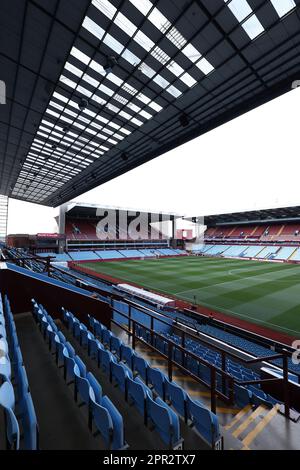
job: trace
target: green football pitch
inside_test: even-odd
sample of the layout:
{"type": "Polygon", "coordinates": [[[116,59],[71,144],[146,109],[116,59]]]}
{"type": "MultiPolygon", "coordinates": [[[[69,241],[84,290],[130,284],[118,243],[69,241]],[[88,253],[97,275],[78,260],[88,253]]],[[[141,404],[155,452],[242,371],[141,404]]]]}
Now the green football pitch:
{"type": "Polygon", "coordinates": [[[170,294],[180,299],[207,307],[246,320],[291,334],[300,333],[300,265],[229,259],[196,257],[185,257],[120,261],[115,261],[80,264],[97,272],[111,276],[120,280],[134,283],[166,295],[170,294]]]}

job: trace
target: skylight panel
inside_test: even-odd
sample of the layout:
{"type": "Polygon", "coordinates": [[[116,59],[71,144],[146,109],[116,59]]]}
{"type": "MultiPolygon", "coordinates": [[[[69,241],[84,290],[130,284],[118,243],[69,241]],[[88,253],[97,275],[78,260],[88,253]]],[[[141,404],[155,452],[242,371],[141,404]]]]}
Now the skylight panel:
{"type": "Polygon", "coordinates": [[[166,80],[159,74],[157,74],[153,79],[154,82],[158,84],[158,85],[164,89],[168,87],[171,84],[166,80]]]}
{"type": "Polygon", "coordinates": [[[130,36],[133,36],[137,29],[137,27],[128,19],[120,12],[119,11],[114,21],[114,23],[118,26],[125,32],[130,36]]]}
{"type": "Polygon", "coordinates": [[[214,68],[207,59],[203,58],[202,57],[195,65],[206,75],[210,73],[210,72],[214,70],[214,68]]]}
{"type": "Polygon", "coordinates": [[[190,43],[186,45],[181,51],[188,59],[194,63],[198,61],[202,56],[202,54],[190,43]]]}
{"type": "Polygon", "coordinates": [[[108,0],[92,0],[92,4],[101,12],[105,14],[109,19],[112,19],[115,14],[117,10],[108,0]]]}
{"type": "Polygon", "coordinates": [[[79,78],[81,78],[83,74],[83,71],[82,71],[78,68],[74,66],[68,62],[67,61],[64,68],[70,72],[72,73],[79,78]]]}
{"type": "Polygon", "coordinates": [[[182,49],[183,47],[187,42],[187,41],[177,29],[178,28],[173,27],[167,32],[166,36],[170,41],[173,45],[175,45],[178,49],[182,49]]]}
{"type": "Polygon", "coordinates": [[[134,66],[134,67],[138,65],[141,61],[138,57],[127,49],[125,49],[121,55],[124,59],[125,60],[129,62],[130,64],[134,66]]]}
{"type": "Polygon", "coordinates": [[[245,30],[248,35],[252,40],[255,38],[264,31],[264,29],[262,25],[256,16],[257,15],[253,15],[243,23],[242,24],[243,29],[245,30]]]}
{"type": "Polygon", "coordinates": [[[231,11],[239,22],[243,21],[243,20],[253,12],[247,1],[248,0],[231,0],[228,4],[228,6],[231,11]]]}
{"type": "Polygon", "coordinates": [[[182,94],[177,88],[172,85],[166,90],[171,94],[176,98],[177,98],[182,94]]]}
{"type": "Polygon", "coordinates": [[[140,30],[136,33],[135,37],[135,41],[148,52],[153,48],[155,47],[155,43],[147,36],[140,30]]]}
{"type": "Polygon", "coordinates": [[[297,6],[294,0],[271,0],[271,2],[277,13],[280,18],[281,18],[288,13],[297,6]]]}
{"type": "Polygon", "coordinates": [[[186,73],[184,73],[180,78],[186,85],[190,87],[194,86],[197,82],[190,74],[186,73]]]}
{"type": "Polygon", "coordinates": [[[247,0],[224,0],[227,5],[233,14],[240,23],[242,27],[248,35],[251,40],[255,39],[259,35],[264,31],[264,28],[254,13],[247,0]]]}
{"type": "Polygon", "coordinates": [[[95,36],[100,40],[102,39],[105,33],[105,31],[96,23],[88,17],[86,16],[83,22],[82,26],[95,36]]]}
{"type": "Polygon", "coordinates": [[[167,29],[171,28],[172,25],[166,17],[156,8],[154,8],[151,12],[148,17],[148,20],[157,27],[160,31],[164,33],[167,29]]]}

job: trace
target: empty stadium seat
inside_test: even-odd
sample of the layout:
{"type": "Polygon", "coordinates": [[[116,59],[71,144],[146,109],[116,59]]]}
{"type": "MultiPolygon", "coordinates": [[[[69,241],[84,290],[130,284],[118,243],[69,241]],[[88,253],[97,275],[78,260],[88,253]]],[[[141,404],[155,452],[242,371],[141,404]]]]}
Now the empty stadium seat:
{"type": "Polygon", "coordinates": [[[192,400],[188,395],[187,400],[187,413],[193,424],[201,436],[203,438],[214,448],[217,442],[220,438],[220,434],[218,422],[216,415],[212,413],[198,400],[192,400]]]}
{"type": "Polygon", "coordinates": [[[183,449],[183,440],[181,439],[180,432],[179,418],[171,408],[159,397],[154,400],[147,394],[147,407],[148,419],[153,425],[155,429],[159,434],[166,445],[171,449],[183,449]]]}

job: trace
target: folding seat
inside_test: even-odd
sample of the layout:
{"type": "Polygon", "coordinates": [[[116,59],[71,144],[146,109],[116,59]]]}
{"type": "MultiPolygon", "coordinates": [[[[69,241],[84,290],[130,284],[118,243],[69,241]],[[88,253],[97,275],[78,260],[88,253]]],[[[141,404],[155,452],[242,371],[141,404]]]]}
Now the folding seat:
{"type": "Polygon", "coordinates": [[[15,396],[13,387],[10,381],[6,379],[0,387],[0,406],[4,407],[5,408],[10,408],[13,410],[15,406],[15,396]]]}
{"type": "Polygon", "coordinates": [[[166,377],[160,370],[155,368],[149,367],[148,370],[148,381],[147,385],[153,386],[152,387],[164,401],[165,398],[165,385],[166,377]]]}
{"type": "Polygon", "coordinates": [[[112,362],[111,365],[111,377],[118,386],[125,394],[125,399],[127,396],[127,384],[128,378],[133,378],[132,373],[128,368],[127,366],[122,363],[118,363],[112,362]]]}
{"type": "Polygon", "coordinates": [[[95,320],[94,325],[94,332],[95,336],[101,340],[102,342],[102,335],[103,333],[107,328],[103,325],[97,320],[95,320]]]}
{"type": "Polygon", "coordinates": [[[260,389],[251,385],[248,385],[247,388],[252,394],[251,399],[251,403],[256,406],[265,405],[271,408],[273,407],[273,402],[268,399],[268,395],[263,392],[264,391],[260,389]]]}
{"type": "Polygon", "coordinates": [[[133,362],[134,372],[138,372],[137,373],[147,385],[148,382],[148,370],[150,367],[149,363],[144,359],[137,355],[135,355],[133,359],[133,362]]]}
{"type": "Polygon", "coordinates": [[[93,333],[94,333],[94,327],[96,320],[96,319],[89,314],[87,315],[88,319],[88,323],[93,333]]]}
{"type": "Polygon", "coordinates": [[[66,325],[68,329],[69,327],[70,319],[71,317],[70,312],[69,312],[64,308],[60,309],[62,310],[62,320],[65,325],[65,327],[66,325]]]}
{"type": "Polygon", "coordinates": [[[187,395],[187,411],[189,419],[191,419],[192,423],[195,427],[204,440],[214,448],[216,443],[221,438],[217,416],[209,410],[198,400],[193,400],[187,395]]]}
{"type": "Polygon", "coordinates": [[[63,348],[64,364],[64,378],[67,382],[69,380],[68,384],[70,384],[74,382],[74,375],[75,359],[74,361],[75,352],[76,351],[72,352],[72,346],[67,343],[66,342],[64,349],[63,348]]]}
{"type": "Polygon", "coordinates": [[[251,402],[252,396],[252,392],[251,392],[244,387],[236,384],[234,384],[234,398],[235,402],[238,407],[242,408],[249,404],[251,402]]]}
{"type": "Polygon", "coordinates": [[[110,351],[106,350],[100,350],[100,364],[103,371],[108,375],[111,381],[111,366],[112,362],[116,362],[116,360],[112,353],[110,351]]]}
{"type": "Polygon", "coordinates": [[[106,329],[105,328],[102,332],[102,343],[109,349],[110,349],[110,345],[112,334],[110,330],[106,329]]]}
{"type": "Polygon", "coordinates": [[[185,422],[187,422],[187,394],[177,383],[171,382],[167,379],[165,379],[165,398],[168,403],[184,418],[185,422]]]}
{"type": "Polygon", "coordinates": [[[4,338],[0,338],[0,349],[2,354],[8,354],[8,343],[6,339],[4,338]]]}
{"type": "Polygon", "coordinates": [[[60,337],[60,332],[54,337],[55,345],[55,353],[56,363],[59,368],[64,362],[64,352],[66,341],[65,337],[61,334],[61,336],[60,337]]]}
{"type": "Polygon", "coordinates": [[[38,425],[35,411],[31,395],[30,393],[26,393],[21,402],[20,413],[23,431],[24,437],[24,449],[29,450],[36,450],[39,448],[38,441],[38,425]]]}
{"type": "Polygon", "coordinates": [[[105,443],[106,447],[110,450],[123,450],[128,447],[125,441],[124,436],[124,428],[123,419],[121,415],[113,404],[106,395],[101,400],[101,405],[91,400],[93,421],[97,430],[101,435],[105,443]]]}
{"type": "Polygon", "coordinates": [[[0,376],[3,376],[6,380],[10,380],[11,378],[12,373],[11,368],[11,363],[8,355],[4,355],[0,357],[0,376]]]}
{"type": "Polygon", "coordinates": [[[183,441],[180,436],[180,432],[179,419],[175,413],[162,399],[158,397],[154,400],[149,396],[147,396],[147,406],[148,420],[150,420],[154,427],[154,428],[159,434],[164,443],[167,445],[169,449],[176,449],[178,450],[183,448],[183,441]]]}
{"type": "Polygon", "coordinates": [[[73,336],[76,340],[80,341],[80,326],[81,326],[80,322],[76,319],[77,320],[72,321],[72,332],[73,336]]]}
{"type": "Polygon", "coordinates": [[[5,415],[6,429],[7,450],[19,450],[20,444],[20,434],[19,425],[16,417],[12,409],[10,408],[4,408],[5,415]]]}
{"type": "Polygon", "coordinates": [[[15,371],[15,376],[17,388],[18,396],[19,400],[20,399],[27,393],[29,392],[29,386],[27,374],[25,368],[22,364],[17,364],[15,371]]]}
{"type": "Polygon", "coordinates": [[[47,332],[49,344],[49,351],[52,351],[55,346],[55,340],[57,337],[58,341],[59,339],[57,335],[57,332],[52,330],[51,326],[50,325],[47,329],[47,332]]]}
{"type": "Polygon", "coordinates": [[[87,347],[88,349],[89,339],[94,339],[95,337],[93,333],[89,331],[85,326],[85,328],[81,328],[80,326],[80,345],[86,349],[87,347]]]}
{"type": "Polygon", "coordinates": [[[74,397],[75,401],[77,401],[78,387],[79,383],[81,386],[81,391],[83,392],[85,388],[83,384],[81,379],[85,379],[86,377],[86,367],[82,360],[78,356],[74,356],[74,397]]]}
{"type": "Polygon", "coordinates": [[[144,423],[147,424],[147,394],[151,398],[153,397],[152,392],[137,376],[134,380],[132,378],[128,378],[127,385],[128,383],[127,397],[129,404],[133,404],[144,418],[144,423]]]}
{"type": "Polygon", "coordinates": [[[1,325],[0,326],[0,337],[6,338],[7,336],[6,330],[5,326],[1,325]]]}
{"type": "Polygon", "coordinates": [[[132,348],[121,343],[120,352],[121,358],[120,356],[121,361],[128,365],[128,367],[132,370],[133,370],[133,366],[134,356],[135,354],[132,348]]]}
{"type": "Polygon", "coordinates": [[[110,351],[119,358],[120,358],[120,350],[122,343],[120,339],[112,334],[110,342],[110,351]]]}

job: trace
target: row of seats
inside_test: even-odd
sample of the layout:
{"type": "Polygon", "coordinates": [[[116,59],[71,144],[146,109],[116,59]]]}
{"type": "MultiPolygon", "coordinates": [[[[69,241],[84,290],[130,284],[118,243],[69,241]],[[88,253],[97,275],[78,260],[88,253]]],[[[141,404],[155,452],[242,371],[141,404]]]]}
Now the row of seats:
{"type": "Polygon", "coordinates": [[[150,422],[158,433],[165,444],[170,448],[178,448],[182,445],[178,415],[182,417],[186,422],[190,421],[201,436],[213,448],[220,439],[220,435],[217,417],[206,408],[202,402],[193,400],[187,394],[178,384],[171,382],[159,369],[151,367],[149,363],[135,352],[130,346],[123,344],[121,340],[97,320],[88,315],[91,331],[87,330],[86,326],[81,323],[69,312],[63,310],[63,321],[83,347],[86,347],[90,356],[97,360],[98,366],[109,375],[110,380],[116,384],[124,392],[126,400],[134,404],[143,417],[146,425],[150,422]]]}
{"type": "MultiPolygon", "coordinates": [[[[234,391],[235,403],[239,406],[249,404],[256,406],[263,404],[271,408],[279,402],[269,395],[264,393],[259,384],[243,386],[235,384],[234,391]]],[[[211,380],[210,368],[203,363],[189,356],[183,356],[181,351],[175,347],[173,351],[173,360],[184,366],[193,373],[199,377],[210,386],[211,380]]],[[[198,342],[186,337],[185,344],[186,350],[191,352],[217,368],[222,369],[221,354],[203,345],[198,342]]],[[[260,380],[260,376],[255,372],[241,364],[240,364],[228,358],[226,360],[226,372],[238,381],[251,381],[260,380]]],[[[167,354],[168,343],[159,339],[155,341],[155,347],[165,354],[167,354]]],[[[171,333],[160,333],[168,339],[172,341],[176,344],[181,344],[181,337],[171,333]]],[[[138,335],[148,342],[150,341],[149,335],[149,331],[142,327],[137,328],[138,335]]],[[[223,387],[222,374],[216,373],[216,384],[217,390],[222,391],[223,387]]],[[[226,390],[228,385],[225,384],[226,390]]]]}
{"type": "Polygon", "coordinates": [[[96,260],[131,258],[152,257],[157,255],[155,254],[166,256],[176,256],[180,254],[185,254],[185,250],[181,250],[166,248],[162,248],[160,249],[143,249],[109,250],[95,250],[75,251],[71,251],[68,253],[58,254],[51,252],[40,253],[39,256],[44,257],[44,258],[49,256],[54,257],[57,262],[61,261],[66,262],[71,261],[96,260]]]}
{"type": "Polygon", "coordinates": [[[1,382],[0,389],[0,408],[4,410],[6,433],[6,443],[7,449],[14,450],[24,449],[29,450],[38,450],[38,425],[33,402],[29,387],[29,384],[18,339],[15,323],[7,297],[4,298],[4,309],[0,294],[0,378],[1,382]]]}
{"type": "Polygon", "coordinates": [[[289,259],[294,260],[298,260],[297,252],[295,247],[265,246],[261,245],[224,245],[214,244],[216,245],[208,244],[197,244],[193,246],[192,252],[198,254],[204,254],[208,256],[215,255],[221,255],[225,257],[241,257],[245,258],[268,259],[273,259],[285,261],[289,259]]]}
{"type": "Polygon", "coordinates": [[[64,371],[64,378],[67,385],[74,384],[74,397],[75,401],[81,400],[80,405],[85,404],[88,408],[88,422],[89,428],[93,433],[93,425],[101,436],[105,444],[106,448],[114,450],[126,450],[128,446],[125,440],[123,419],[118,410],[108,397],[102,393],[102,388],[100,384],[92,373],[87,371],[86,365],[76,353],[73,347],[67,340],[54,321],[44,308],[33,300],[33,315],[41,331],[45,340],[48,341],[50,351],[55,351],[56,363],[58,367],[63,367],[64,371]]]}
{"type": "MultiPolygon", "coordinates": [[[[130,353],[131,347],[123,351],[123,358],[127,359],[118,363],[117,351],[120,351],[122,344],[119,338],[115,337],[111,331],[106,328],[99,321],[95,328],[98,338],[82,323],[70,312],[63,310],[63,320],[65,324],[82,347],[86,348],[90,357],[97,360],[97,364],[108,377],[110,381],[117,385],[124,394],[124,398],[134,404],[139,412],[141,409],[141,395],[143,395],[143,409],[144,423],[147,425],[150,420],[162,440],[170,449],[178,448],[182,443],[179,433],[179,422],[178,418],[175,414],[165,403],[161,403],[159,397],[154,398],[150,388],[148,393],[147,387],[138,377],[134,377],[131,369],[128,365],[132,358],[130,353]]],[[[146,366],[141,358],[141,371],[146,366]]]]}

